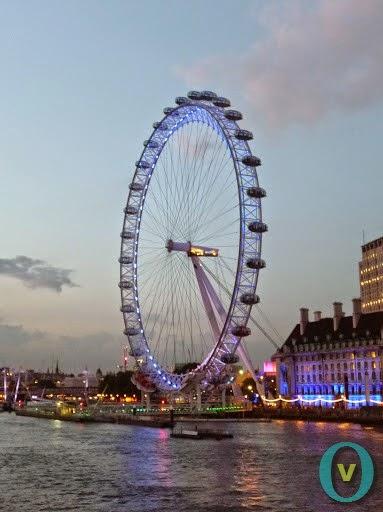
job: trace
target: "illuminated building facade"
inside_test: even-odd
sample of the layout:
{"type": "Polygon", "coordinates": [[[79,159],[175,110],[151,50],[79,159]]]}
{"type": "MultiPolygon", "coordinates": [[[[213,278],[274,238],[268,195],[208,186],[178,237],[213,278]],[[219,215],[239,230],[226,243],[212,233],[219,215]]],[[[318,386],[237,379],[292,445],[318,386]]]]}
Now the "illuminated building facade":
{"type": "Polygon", "coordinates": [[[372,312],[383,311],[383,237],[362,245],[362,259],[359,263],[360,290],[362,302],[362,312],[372,312]]]}
{"type": "Polygon", "coordinates": [[[300,309],[300,321],[294,328],[281,348],[271,357],[276,364],[277,389],[281,396],[314,398],[320,396],[330,400],[340,396],[352,400],[382,400],[383,388],[383,312],[363,313],[361,299],[353,299],[353,315],[344,316],[341,303],[337,302],[333,304],[333,317],[323,318],[320,311],[315,311],[313,321],[309,321],[309,311],[305,308],[300,309]]]}

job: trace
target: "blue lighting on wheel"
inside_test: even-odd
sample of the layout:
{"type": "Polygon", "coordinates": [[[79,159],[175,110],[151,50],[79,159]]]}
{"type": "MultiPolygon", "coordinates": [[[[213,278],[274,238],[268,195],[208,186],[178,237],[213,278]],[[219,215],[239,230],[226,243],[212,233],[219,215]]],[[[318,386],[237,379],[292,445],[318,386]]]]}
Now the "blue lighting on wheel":
{"type": "MultiPolygon", "coordinates": [[[[153,173],[161,153],[174,133],[190,123],[195,124],[204,124],[216,132],[218,142],[222,141],[224,145],[230,150],[239,186],[239,204],[241,216],[241,223],[240,228],[241,238],[239,244],[240,251],[239,264],[229,314],[238,317],[244,314],[238,302],[238,294],[251,288],[255,289],[258,270],[254,271],[251,279],[244,266],[245,258],[250,250],[252,256],[258,252],[258,248],[262,237],[257,234],[249,236],[246,227],[249,219],[255,220],[261,216],[260,200],[249,200],[246,195],[246,189],[250,186],[258,186],[258,180],[256,172],[249,176],[249,169],[241,163],[244,154],[247,155],[250,151],[247,143],[233,138],[233,130],[238,129],[236,122],[225,118],[223,108],[203,102],[193,101],[178,107],[165,109],[165,117],[156,126],[146,144],[139,162],[143,162],[141,166],[136,168],[133,182],[141,184],[138,190],[132,190],[129,195],[128,206],[133,207],[132,214],[136,213],[134,220],[136,224],[130,223],[125,215],[126,226],[138,235],[130,241],[123,240],[123,247],[121,254],[131,257],[133,251],[134,259],[130,264],[130,270],[133,275],[133,293],[137,314],[136,320],[139,326],[143,327],[138,305],[137,274],[138,239],[145,201],[153,173]],[[166,119],[165,125],[160,124],[166,119]]],[[[147,354],[147,364],[142,365],[144,369],[152,379],[157,381],[158,388],[165,390],[180,389],[186,382],[183,375],[179,376],[165,371],[150,353],[149,344],[145,337],[144,327],[142,328],[139,342],[141,353],[144,346],[147,354]]],[[[204,378],[202,385],[208,386],[208,380],[214,383],[216,378],[225,366],[216,356],[226,343],[237,343],[236,339],[229,336],[226,328],[213,350],[209,365],[206,361],[199,368],[204,378]]],[[[228,377],[228,383],[234,382],[234,377],[228,377]]]]}

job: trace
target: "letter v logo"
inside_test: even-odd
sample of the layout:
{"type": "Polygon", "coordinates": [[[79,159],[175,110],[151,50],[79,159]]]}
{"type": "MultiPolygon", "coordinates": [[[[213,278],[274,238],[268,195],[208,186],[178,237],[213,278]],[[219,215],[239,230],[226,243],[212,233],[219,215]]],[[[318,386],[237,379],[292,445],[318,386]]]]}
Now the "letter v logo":
{"type": "Polygon", "coordinates": [[[354,472],[356,468],[356,464],[354,463],[349,465],[348,469],[346,472],[344,464],[337,464],[338,470],[343,481],[344,482],[350,482],[353,476],[354,472]]]}

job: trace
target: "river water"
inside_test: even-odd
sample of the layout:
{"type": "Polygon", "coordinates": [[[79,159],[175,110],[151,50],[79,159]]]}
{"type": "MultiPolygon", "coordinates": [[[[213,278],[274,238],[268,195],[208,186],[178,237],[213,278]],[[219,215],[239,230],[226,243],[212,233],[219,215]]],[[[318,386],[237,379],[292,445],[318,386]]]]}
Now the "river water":
{"type": "Polygon", "coordinates": [[[383,512],[383,430],[364,429],[356,425],[277,421],[270,423],[231,423],[225,426],[234,433],[234,438],[221,441],[210,440],[196,441],[170,438],[167,430],[104,424],[79,424],[19,417],[12,414],[0,413],[0,509],[9,512],[47,512],[70,511],[93,512],[152,512],[182,512],[299,511],[346,511],[383,512]],[[360,502],[347,505],[331,501],[321,489],[318,477],[318,467],[322,454],[332,444],[341,441],[353,441],[365,447],[374,458],[376,478],[372,491],[360,502]]]}

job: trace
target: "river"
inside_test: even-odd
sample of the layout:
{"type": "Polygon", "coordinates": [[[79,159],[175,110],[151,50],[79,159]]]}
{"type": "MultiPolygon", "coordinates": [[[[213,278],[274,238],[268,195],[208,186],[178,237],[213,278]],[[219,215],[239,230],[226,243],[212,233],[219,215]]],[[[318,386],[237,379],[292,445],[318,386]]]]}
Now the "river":
{"type": "Polygon", "coordinates": [[[81,424],[17,417],[13,414],[0,413],[0,509],[9,512],[59,512],[63,511],[102,512],[222,512],[261,511],[279,512],[292,511],[312,512],[344,511],[383,512],[383,447],[383,430],[364,429],[356,425],[277,421],[270,423],[231,423],[225,426],[234,433],[234,438],[221,441],[208,440],[198,441],[170,438],[167,430],[104,424],[81,424]],[[373,457],[377,476],[372,491],[360,502],[348,505],[333,502],[324,493],[318,480],[318,467],[322,455],[328,446],[341,441],[353,441],[365,447],[373,457]]]}

